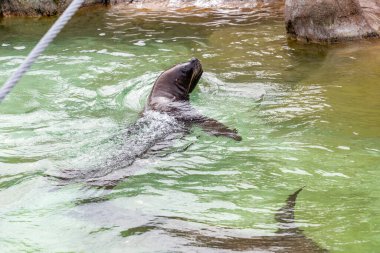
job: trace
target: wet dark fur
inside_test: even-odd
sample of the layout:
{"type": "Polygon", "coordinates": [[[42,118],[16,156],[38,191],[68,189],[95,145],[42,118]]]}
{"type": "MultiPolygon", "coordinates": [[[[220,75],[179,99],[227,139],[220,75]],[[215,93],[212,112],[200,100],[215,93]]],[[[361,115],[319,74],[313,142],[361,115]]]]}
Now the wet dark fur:
{"type": "Polygon", "coordinates": [[[231,129],[223,124],[214,119],[202,115],[192,107],[189,101],[189,95],[195,88],[203,72],[202,66],[199,60],[194,58],[187,62],[178,64],[162,73],[156,81],[150,94],[148,100],[145,110],[153,110],[166,113],[180,121],[181,121],[189,125],[196,125],[200,127],[207,133],[217,136],[225,136],[239,141],[243,138],[237,134],[237,129],[231,129]]]}
{"type": "Polygon", "coordinates": [[[189,99],[189,95],[195,88],[203,72],[201,64],[198,59],[193,58],[188,62],[178,64],[165,71],[159,76],[154,85],[150,94],[145,108],[137,122],[131,125],[116,138],[120,140],[119,146],[116,151],[101,164],[97,165],[90,169],[68,169],[64,171],[59,175],[52,176],[63,181],[85,182],[91,185],[106,187],[113,187],[122,179],[130,176],[129,171],[134,171],[130,167],[138,157],[140,158],[155,147],[160,146],[164,148],[170,146],[170,141],[184,134],[188,133],[191,126],[196,125],[200,127],[208,133],[217,136],[223,136],[238,140],[242,140],[236,130],[232,130],[216,120],[203,116],[190,105],[189,99]]]}

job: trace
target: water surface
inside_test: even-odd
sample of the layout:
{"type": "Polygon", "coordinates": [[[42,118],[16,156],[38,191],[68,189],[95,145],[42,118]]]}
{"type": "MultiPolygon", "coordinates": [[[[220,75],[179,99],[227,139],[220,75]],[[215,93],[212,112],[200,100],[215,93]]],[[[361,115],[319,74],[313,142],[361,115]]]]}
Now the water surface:
{"type": "MultiPolygon", "coordinates": [[[[268,10],[238,12],[221,10],[152,11],[117,8],[79,12],[0,107],[0,247],[2,252],[187,252],[222,252],[214,248],[197,248],[189,244],[187,239],[161,231],[149,230],[149,223],[160,221],[163,226],[195,231],[211,232],[221,237],[247,237],[273,234],[278,229],[273,215],[289,194],[302,186],[307,186],[299,197],[296,209],[297,222],[307,236],[331,252],[377,252],[380,245],[379,191],[380,137],[380,41],[366,41],[327,46],[319,45],[304,45],[287,41],[281,15],[268,10]],[[67,169],[79,170],[95,167],[120,150],[120,136],[126,127],[137,120],[154,81],[161,71],[194,56],[201,60],[205,73],[191,99],[194,106],[203,113],[237,129],[243,138],[241,142],[210,136],[198,129],[174,142],[172,147],[136,160],[134,164],[123,171],[129,177],[122,179],[113,189],[97,188],[77,181],[62,185],[51,177],[67,169]],[[133,231],[133,228],[146,226],[146,230],[133,231]]],[[[7,18],[0,21],[0,84],[6,80],[53,22],[53,18],[7,18]]],[[[124,150],[137,148],[132,144],[124,150]]]]}

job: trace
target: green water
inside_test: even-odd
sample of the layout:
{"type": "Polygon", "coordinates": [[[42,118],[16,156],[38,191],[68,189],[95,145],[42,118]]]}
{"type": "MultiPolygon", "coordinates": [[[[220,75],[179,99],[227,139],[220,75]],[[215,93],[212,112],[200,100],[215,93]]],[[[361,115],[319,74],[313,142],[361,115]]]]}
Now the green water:
{"type": "MultiPolygon", "coordinates": [[[[186,239],[159,231],[132,231],[162,217],[177,217],[192,221],[181,223],[185,230],[199,230],[212,227],[219,236],[249,236],[272,234],[278,228],[273,215],[289,194],[302,186],[307,186],[299,197],[296,210],[297,223],[308,237],[332,252],[378,252],[380,245],[380,114],[380,42],[375,40],[328,46],[299,44],[287,41],[281,15],[266,11],[240,12],[189,10],[185,12],[161,12],[120,9],[83,11],[76,16],[17,86],[0,108],[0,252],[193,252],[200,250],[186,243],[186,239]],[[114,148],[110,139],[138,118],[154,81],[162,70],[193,57],[201,59],[205,73],[191,99],[194,106],[203,113],[237,129],[244,139],[240,142],[210,136],[197,129],[174,144],[174,151],[163,155],[153,155],[138,159],[130,169],[131,176],[123,180],[113,189],[96,188],[79,183],[59,184],[50,176],[68,168],[73,169],[88,167],[109,157],[114,148]],[[224,234],[228,227],[232,234],[224,234]]],[[[8,18],[0,20],[0,83],[4,82],[53,22],[51,18],[30,19],[8,18]]],[[[203,248],[201,252],[222,252],[214,248],[203,248]]]]}

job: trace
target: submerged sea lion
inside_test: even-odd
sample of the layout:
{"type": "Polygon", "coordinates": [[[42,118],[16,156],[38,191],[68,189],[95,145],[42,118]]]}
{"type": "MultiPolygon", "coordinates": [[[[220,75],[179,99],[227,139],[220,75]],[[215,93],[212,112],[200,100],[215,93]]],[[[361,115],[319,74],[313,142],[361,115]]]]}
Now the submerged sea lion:
{"type": "Polygon", "coordinates": [[[189,102],[189,96],[196,86],[203,72],[202,66],[199,60],[193,57],[189,62],[178,64],[163,72],[156,81],[150,94],[148,100],[145,110],[153,110],[166,113],[187,124],[195,124],[203,129],[207,133],[217,136],[225,136],[240,141],[242,138],[237,133],[236,129],[231,129],[214,119],[212,119],[202,115],[193,108],[192,107],[189,102]]]}
{"type": "Polygon", "coordinates": [[[215,227],[199,224],[194,221],[179,217],[159,217],[154,221],[143,226],[132,228],[122,232],[122,235],[126,235],[130,236],[153,232],[152,234],[156,235],[158,231],[177,238],[182,238],[186,240],[185,245],[192,247],[197,247],[191,249],[197,252],[207,252],[210,248],[214,249],[225,250],[251,252],[265,252],[288,253],[325,253],[329,251],[321,247],[315,242],[303,234],[302,230],[297,227],[295,223],[294,209],[296,202],[296,198],[303,188],[301,188],[288,197],[284,206],[277,211],[275,218],[279,225],[278,229],[274,235],[246,237],[238,237],[239,230],[220,227],[215,227]],[[195,222],[197,229],[191,228],[195,226],[190,224],[195,222]]]}

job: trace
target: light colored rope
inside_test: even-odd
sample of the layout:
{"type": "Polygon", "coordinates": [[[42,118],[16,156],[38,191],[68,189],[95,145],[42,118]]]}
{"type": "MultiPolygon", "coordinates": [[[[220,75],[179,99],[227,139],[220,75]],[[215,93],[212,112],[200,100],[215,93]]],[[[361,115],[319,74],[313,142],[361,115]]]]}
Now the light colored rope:
{"type": "Polygon", "coordinates": [[[63,28],[75,13],[85,0],[73,0],[66,10],[62,14],[58,19],[48,31],[41,39],[38,43],[29,54],[24,61],[0,89],[0,104],[9,93],[16,85],[17,83],[25,73],[31,66],[42,52],[44,51],[57,35],[63,28]]]}

